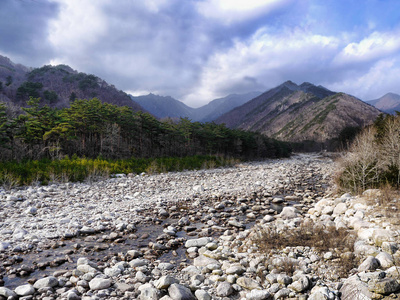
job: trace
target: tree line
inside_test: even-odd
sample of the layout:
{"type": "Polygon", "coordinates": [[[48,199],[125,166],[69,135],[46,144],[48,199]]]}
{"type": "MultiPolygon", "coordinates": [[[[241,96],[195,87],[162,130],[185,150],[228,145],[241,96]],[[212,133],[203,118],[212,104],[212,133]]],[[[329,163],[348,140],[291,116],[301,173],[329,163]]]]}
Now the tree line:
{"type": "Polygon", "coordinates": [[[182,118],[177,121],[169,119],[161,121],[148,113],[140,112],[134,112],[128,106],[118,106],[103,102],[96,98],[90,99],[77,99],[71,102],[69,107],[60,109],[50,107],[46,105],[41,105],[40,98],[30,97],[26,107],[22,107],[22,113],[16,114],[11,113],[7,105],[0,103],[0,161],[26,159],[35,160],[44,158],[55,159],[74,156],[91,158],[102,157],[109,159],[164,157],[180,157],[196,155],[219,155],[246,158],[268,158],[289,156],[291,151],[289,144],[277,141],[261,134],[228,128],[223,124],[192,122],[186,118],[182,118]]]}

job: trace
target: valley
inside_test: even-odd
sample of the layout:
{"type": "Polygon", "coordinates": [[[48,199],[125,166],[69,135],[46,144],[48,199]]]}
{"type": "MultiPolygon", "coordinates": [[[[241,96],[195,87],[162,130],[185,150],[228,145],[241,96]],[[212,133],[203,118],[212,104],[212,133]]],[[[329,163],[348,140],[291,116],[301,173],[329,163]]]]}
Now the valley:
{"type": "Polygon", "coordinates": [[[333,299],[351,299],[354,284],[368,295],[382,295],[389,291],[365,283],[366,270],[371,270],[368,278],[384,273],[388,282],[395,276],[390,259],[391,250],[397,258],[393,234],[396,224],[383,227],[387,219],[374,217],[376,213],[363,203],[366,199],[348,195],[338,196],[333,195],[332,176],[335,165],[330,157],[316,154],[300,154],[292,158],[240,164],[236,167],[153,175],[118,175],[114,178],[90,184],[56,184],[46,187],[29,187],[1,192],[1,275],[4,287],[0,287],[0,295],[33,295],[38,299],[92,299],[96,298],[121,299],[165,299],[169,298],[196,299],[267,299],[289,297],[300,299],[326,297],[333,299]],[[273,230],[287,237],[299,226],[320,226],[346,232],[346,244],[341,238],[326,249],[317,243],[312,246],[300,240],[292,241],[281,249],[277,243],[269,249],[261,238],[273,230]],[[374,251],[378,254],[374,266],[369,255],[374,251]],[[371,237],[375,244],[368,243],[368,228],[372,228],[371,237]],[[344,264],[344,253],[354,258],[344,264]]]}

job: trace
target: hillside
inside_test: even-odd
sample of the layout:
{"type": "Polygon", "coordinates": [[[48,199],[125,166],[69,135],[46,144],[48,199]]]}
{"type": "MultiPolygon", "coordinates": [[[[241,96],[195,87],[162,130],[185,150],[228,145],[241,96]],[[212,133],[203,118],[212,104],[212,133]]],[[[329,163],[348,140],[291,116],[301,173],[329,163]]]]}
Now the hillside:
{"type": "Polygon", "coordinates": [[[130,96],[132,100],[140,105],[155,116],[159,118],[168,118],[166,117],[175,118],[186,117],[193,121],[208,122],[212,121],[227,112],[245,103],[261,94],[261,92],[251,92],[244,94],[232,94],[222,98],[216,99],[201,107],[197,108],[193,108],[188,106],[182,102],[169,96],[161,96],[152,94],[141,96],[130,96]]]}
{"type": "Polygon", "coordinates": [[[150,93],[149,95],[139,96],[130,96],[131,99],[138,104],[158,118],[168,118],[166,117],[175,118],[183,118],[188,117],[189,119],[193,119],[195,109],[190,107],[186,105],[182,102],[175,99],[169,96],[163,96],[155,95],[150,93]]]}
{"type": "Polygon", "coordinates": [[[289,81],[277,87],[270,90],[241,106],[225,114],[215,121],[220,124],[225,123],[228,127],[260,132],[272,137],[287,141],[297,142],[309,140],[322,143],[338,137],[339,133],[345,128],[363,126],[370,123],[380,114],[379,110],[350,95],[330,91],[323,87],[304,82],[301,86],[289,81]]]}
{"type": "Polygon", "coordinates": [[[28,68],[21,65],[15,64],[5,57],[0,56],[0,101],[8,102],[12,102],[18,105],[25,105],[30,96],[35,97],[40,97],[43,104],[60,108],[69,106],[69,101],[77,99],[90,99],[96,97],[100,100],[109,103],[121,106],[129,106],[135,111],[143,110],[138,104],[133,102],[125,92],[116,89],[113,85],[109,85],[107,82],[96,76],[78,72],[66,65],[50,66],[49,65],[34,69],[28,68]]]}
{"type": "Polygon", "coordinates": [[[252,99],[260,95],[262,92],[251,92],[244,94],[232,94],[222,98],[216,99],[201,107],[196,109],[195,112],[194,120],[203,122],[207,122],[212,121],[216,119],[220,116],[229,111],[237,107],[242,105],[252,99]]]}
{"type": "Polygon", "coordinates": [[[392,93],[388,93],[383,96],[379,98],[374,100],[366,101],[366,102],[382,111],[390,114],[394,114],[396,111],[400,111],[400,95],[392,93]]]}

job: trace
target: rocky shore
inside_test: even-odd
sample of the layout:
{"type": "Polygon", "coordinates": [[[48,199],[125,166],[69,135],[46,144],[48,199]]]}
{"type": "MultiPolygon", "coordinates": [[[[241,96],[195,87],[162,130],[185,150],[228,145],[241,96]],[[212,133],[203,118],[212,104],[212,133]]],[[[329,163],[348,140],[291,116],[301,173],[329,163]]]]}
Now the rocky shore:
{"type": "Polygon", "coordinates": [[[394,299],[398,297],[400,276],[394,262],[399,260],[396,206],[390,216],[382,210],[379,203],[380,191],[368,190],[363,196],[335,195],[330,189],[334,163],[330,158],[315,154],[311,155],[297,155],[289,159],[243,164],[230,168],[151,175],[117,175],[111,179],[90,184],[55,184],[43,187],[30,187],[0,192],[0,299],[254,299],[394,299]],[[327,247],[328,241],[340,240],[336,246],[327,247]],[[321,236],[321,241],[313,241],[317,231],[321,236]]]}

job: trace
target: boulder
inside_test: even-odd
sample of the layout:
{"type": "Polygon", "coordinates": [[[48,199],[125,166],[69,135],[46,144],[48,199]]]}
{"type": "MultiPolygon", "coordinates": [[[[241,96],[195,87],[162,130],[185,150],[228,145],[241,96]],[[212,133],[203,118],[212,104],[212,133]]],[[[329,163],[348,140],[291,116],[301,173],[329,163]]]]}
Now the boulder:
{"type": "Polygon", "coordinates": [[[293,207],[284,207],[279,215],[280,218],[285,219],[293,219],[297,217],[298,217],[298,210],[293,207]]]}
{"type": "Polygon", "coordinates": [[[168,289],[169,296],[174,300],[194,300],[196,299],[190,290],[186,287],[182,285],[174,283],[168,289]]]}
{"type": "Polygon", "coordinates": [[[24,296],[33,295],[35,293],[35,289],[32,285],[28,284],[24,285],[22,285],[15,288],[15,293],[19,296],[24,296]]]}
{"type": "Polygon", "coordinates": [[[222,297],[228,297],[233,294],[234,291],[230,283],[229,283],[225,281],[220,283],[219,283],[216,290],[217,296],[222,297]]]}
{"type": "Polygon", "coordinates": [[[341,294],[342,294],[341,299],[344,300],[365,299],[371,299],[371,293],[368,288],[367,284],[361,281],[359,277],[360,276],[354,275],[344,281],[343,285],[340,290],[341,294]]]}
{"type": "Polygon", "coordinates": [[[259,283],[253,279],[246,277],[239,277],[236,281],[237,284],[242,287],[249,290],[257,289],[261,289],[261,287],[259,283]]]}
{"type": "Polygon", "coordinates": [[[358,268],[359,273],[360,272],[365,271],[371,271],[375,270],[380,266],[379,262],[376,258],[372,256],[368,256],[358,268]]]}
{"type": "Polygon", "coordinates": [[[46,288],[50,287],[50,288],[58,286],[59,282],[58,282],[57,278],[56,278],[52,276],[48,276],[48,277],[43,278],[36,281],[33,286],[36,289],[46,288]]]}
{"type": "Polygon", "coordinates": [[[5,287],[0,287],[0,296],[1,296],[7,299],[7,298],[11,297],[15,297],[17,296],[15,292],[5,287]]]}
{"type": "Polygon", "coordinates": [[[383,295],[388,295],[392,293],[394,293],[400,290],[400,285],[395,278],[385,278],[383,279],[377,281],[373,280],[372,279],[369,283],[368,281],[368,286],[369,290],[375,293],[383,295]]]}

